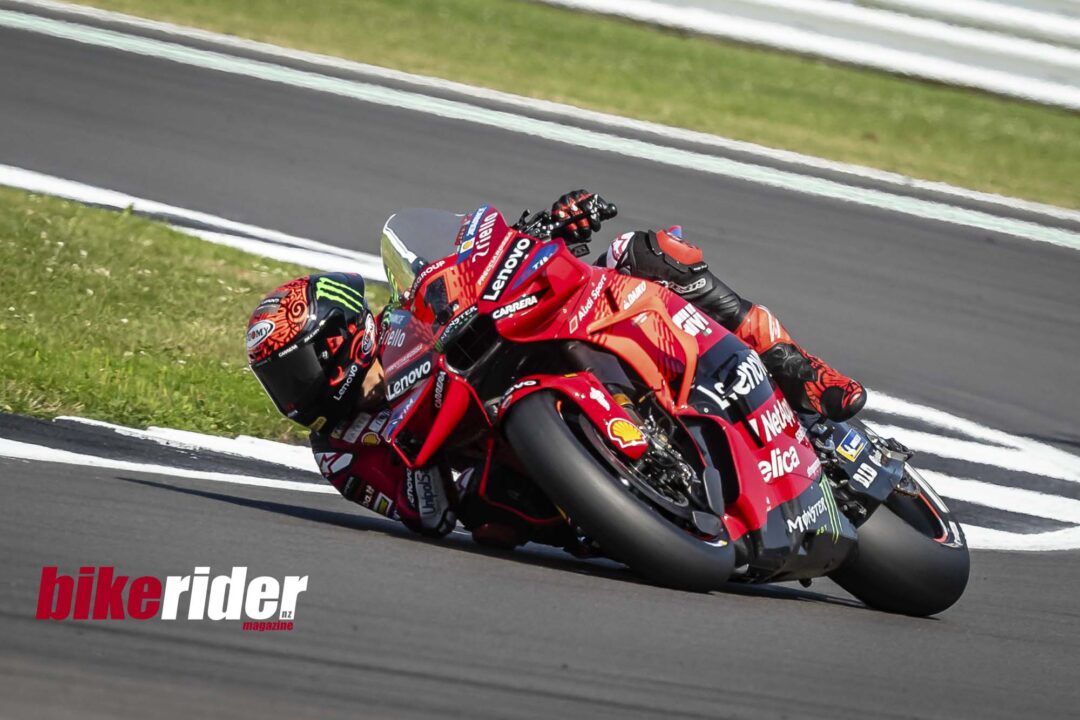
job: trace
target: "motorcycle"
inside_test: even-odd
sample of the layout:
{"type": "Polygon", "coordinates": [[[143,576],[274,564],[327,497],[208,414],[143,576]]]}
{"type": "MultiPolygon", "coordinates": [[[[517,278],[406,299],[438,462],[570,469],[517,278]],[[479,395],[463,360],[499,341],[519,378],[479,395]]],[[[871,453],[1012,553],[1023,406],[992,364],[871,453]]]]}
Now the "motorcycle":
{"type": "MultiPolygon", "coordinates": [[[[549,238],[560,225],[544,212],[523,219],[516,231],[494,207],[483,206],[464,216],[433,210],[408,210],[392,216],[382,229],[381,250],[391,290],[381,350],[391,416],[382,433],[406,466],[416,469],[438,461],[456,473],[475,467],[478,497],[538,527],[557,528],[658,584],[694,591],[715,590],[730,582],[761,583],[829,577],[871,607],[920,617],[939,613],[956,602],[966,587],[970,561],[962,528],[910,461],[912,452],[858,422],[838,422],[794,412],[754,351],[702,312],[661,285],[582,262],[587,246],[549,238]],[[453,238],[455,253],[428,263],[425,257],[441,256],[453,238]],[[534,498],[524,506],[507,502],[508,496],[534,498]]],[[[590,210],[602,219],[614,216],[615,207],[596,203],[590,210]]]]}

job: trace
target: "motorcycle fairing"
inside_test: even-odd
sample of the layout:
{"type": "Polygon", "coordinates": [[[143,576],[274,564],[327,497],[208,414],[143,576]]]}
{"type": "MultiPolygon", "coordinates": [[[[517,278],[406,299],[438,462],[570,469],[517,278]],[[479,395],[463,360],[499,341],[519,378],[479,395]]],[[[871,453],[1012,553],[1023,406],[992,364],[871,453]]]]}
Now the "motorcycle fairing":
{"type": "MultiPolygon", "coordinates": [[[[760,378],[759,358],[733,335],[685,300],[655,283],[582,264],[561,241],[543,242],[510,229],[497,210],[485,206],[460,222],[455,259],[419,269],[400,310],[392,312],[389,320],[406,328],[409,339],[389,354],[396,378],[412,368],[413,359],[435,349],[438,359],[431,372],[396,399],[387,434],[407,465],[429,458],[450,437],[449,425],[468,425],[476,413],[481,430],[493,420],[470,383],[446,367],[442,346],[484,315],[499,338],[518,343],[580,340],[619,357],[653,389],[656,399],[679,421],[709,423],[718,429],[724,448],[711,447],[708,454],[728,453],[736,492],[727,501],[723,522],[733,540],[746,536],[762,559],[753,561],[751,570],[763,577],[802,576],[844,555],[836,546],[854,536],[854,529],[838,514],[814,452],[789,406],[770,380],[760,378]],[[435,382],[445,377],[443,408],[458,408],[437,433],[433,426],[435,382]],[[697,383],[712,393],[693,391],[697,383]]],[[[577,377],[534,375],[518,379],[501,400],[504,409],[540,388],[554,390],[581,408],[590,422],[605,435],[609,421],[631,422],[598,379],[585,372],[577,377]],[[594,390],[612,409],[589,396],[594,390]]],[[[500,442],[487,442],[483,481],[487,482],[500,442]]],[[[628,427],[621,453],[645,452],[628,427]]]]}
{"type": "Polygon", "coordinates": [[[817,577],[832,571],[840,565],[856,542],[857,532],[847,517],[840,512],[828,480],[821,476],[817,481],[811,482],[799,496],[770,510],[762,528],[750,534],[755,550],[748,575],[757,581],[779,581],[817,577]]]}
{"type": "Polygon", "coordinates": [[[522,503],[519,498],[516,504],[507,501],[506,477],[496,477],[495,469],[499,468],[504,474],[510,469],[498,462],[501,448],[493,438],[488,442],[477,488],[477,495],[487,504],[508,513],[534,526],[555,525],[565,523],[565,517],[546,499],[533,498],[533,502],[522,503]]]}
{"type": "MultiPolygon", "coordinates": [[[[771,510],[793,502],[792,512],[805,512],[797,500],[820,475],[820,464],[788,404],[768,378],[755,353],[731,333],[677,295],[654,283],[601,268],[590,268],[586,275],[573,265],[574,274],[561,270],[558,251],[536,272],[517,286],[524,294],[551,291],[551,297],[495,323],[500,334],[516,342],[536,342],[552,338],[581,340],[618,355],[645,379],[676,415],[688,413],[721,423],[724,434],[743,451],[731,453],[743,460],[735,465],[740,491],[727,511],[732,537],[765,529],[771,510]],[[812,468],[811,474],[783,473],[769,484],[760,482],[760,465],[774,463],[772,452],[795,453],[802,468],[812,468]],[[579,288],[557,314],[541,308],[553,303],[562,282],[572,282],[579,288]],[[760,367],[760,376],[740,389],[740,367],[760,367]],[[720,387],[722,393],[714,392],[705,405],[699,401],[704,395],[690,389],[703,383],[720,387]],[[698,407],[679,402],[686,387],[686,400],[699,399],[698,407]],[[553,314],[560,318],[561,328],[543,320],[553,314]],[[672,320],[681,315],[682,327],[672,320]],[[781,427],[776,414],[786,419],[781,427]],[[717,396],[727,405],[721,408],[717,396]]],[[[508,399],[515,402],[554,379],[536,376],[537,385],[518,389],[508,399]]],[[[602,422],[590,415],[597,429],[604,430],[602,422]]],[[[779,515],[773,526],[787,528],[779,515]]],[[[819,498],[810,496],[805,500],[812,506],[819,498]]],[[[500,299],[508,304],[515,295],[500,299]]]]}
{"type": "Polygon", "coordinates": [[[529,395],[542,390],[553,391],[579,408],[613,448],[631,460],[639,460],[648,448],[647,441],[634,421],[610,393],[605,386],[589,373],[562,375],[533,375],[522,378],[508,390],[499,406],[499,417],[504,416],[510,407],[529,395]]]}

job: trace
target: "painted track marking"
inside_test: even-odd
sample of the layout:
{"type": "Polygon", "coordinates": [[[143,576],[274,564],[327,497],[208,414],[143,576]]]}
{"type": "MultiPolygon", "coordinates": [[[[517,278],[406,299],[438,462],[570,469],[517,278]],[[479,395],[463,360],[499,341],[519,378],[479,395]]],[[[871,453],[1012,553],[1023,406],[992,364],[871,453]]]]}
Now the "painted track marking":
{"type": "MultiPolygon", "coordinates": [[[[902,442],[920,441],[923,454],[971,462],[975,471],[990,465],[981,451],[1011,449],[1018,454],[1004,458],[1009,466],[1026,457],[1025,473],[1038,469],[1037,461],[1055,453],[1053,468],[1070,477],[1080,470],[1080,459],[1043,443],[1005,433],[935,409],[872,391],[869,411],[890,416],[896,423],[888,426],[902,442]],[[902,426],[904,418],[912,418],[970,438],[962,441],[902,426]]],[[[972,548],[1012,550],[1060,550],[1080,548],[1080,500],[1030,490],[1019,486],[985,481],[928,470],[921,470],[937,491],[945,497],[981,506],[990,515],[998,511],[1069,523],[1072,527],[1045,532],[1017,533],[980,526],[969,520],[963,524],[972,548]]],[[[129,437],[196,451],[203,450],[281,464],[317,476],[315,461],[305,448],[245,437],[233,439],[158,428],[138,430],[82,418],[64,417],[57,421],[85,424],[108,429],[129,437]]],[[[129,462],[54,450],[48,447],[0,439],[0,455],[27,460],[67,463],[283,489],[333,494],[335,490],[319,481],[298,483],[129,462]]],[[[883,429],[882,423],[868,423],[875,428],[883,429]]]]}
{"type": "Polygon", "coordinates": [[[217,472],[201,471],[151,464],[134,462],[60,450],[49,447],[0,438],[0,456],[20,460],[55,463],[170,476],[196,480],[203,480],[261,487],[274,489],[338,495],[336,488],[324,483],[289,481],[217,472]]]}
{"type": "Polygon", "coordinates": [[[325,271],[355,272],[367,279],[385,283],[385,275],[380,258],[372,254],[347,249],[268,229],[121,193],[16,167],[0,164],[0,184],[33,192],[51,195],[103,207],[119,210],[130,208],[141,214],[163,219],[178,231],[253,254],[325,271]]]}

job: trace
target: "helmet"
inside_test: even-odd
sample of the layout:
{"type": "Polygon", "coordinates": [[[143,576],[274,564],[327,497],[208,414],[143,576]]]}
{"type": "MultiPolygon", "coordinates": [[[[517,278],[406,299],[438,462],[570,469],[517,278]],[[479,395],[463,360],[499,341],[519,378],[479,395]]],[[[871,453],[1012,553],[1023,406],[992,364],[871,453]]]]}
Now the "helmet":
{"type": "Polygon", "coordinates": [[[365,375],[375,359],[376,325],[364,298],[364,280],[359,275],[348,273],[322,273],[294,279],[269,293],[256,307],[249,321],[247,335],[248,360],[252,370],[276,407],[287,417],[316,431],[343,418],[354,406],[365,375]]]}

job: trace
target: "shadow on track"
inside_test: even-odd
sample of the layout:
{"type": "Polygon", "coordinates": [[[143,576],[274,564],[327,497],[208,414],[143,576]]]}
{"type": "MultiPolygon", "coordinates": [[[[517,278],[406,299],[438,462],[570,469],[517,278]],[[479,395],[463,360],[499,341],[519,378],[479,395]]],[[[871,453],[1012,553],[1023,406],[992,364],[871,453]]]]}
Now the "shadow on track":
{"type": "MultiPolygon", "coordinates": [[[[118,476],[117,479],[151,488],[166,490],[301,519],[364,532],[374,532],[424,544],[435,544],[476,555],[521,563],[639,585],[653,586],[619,564],[606,559],[586,560],[574,558],[559,549],[533,544],[510,551],[487,547],[474,542],[465,534],[459,531],[439,540],[426,538],[411,531],[399,523],[385,518],[362,514],[325,510],[279,502],[240,497],[211,491],[177,486],[149,480],[118,476]]],[[[723,592],[733,595],[792,601],[810,601],[865,609],[863,604],[854,600],[780,585],[746,585],[731,583],[724,587],[723,592]]]]}

